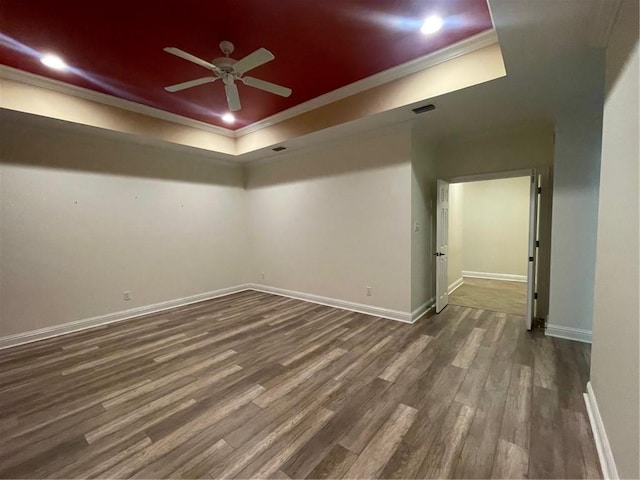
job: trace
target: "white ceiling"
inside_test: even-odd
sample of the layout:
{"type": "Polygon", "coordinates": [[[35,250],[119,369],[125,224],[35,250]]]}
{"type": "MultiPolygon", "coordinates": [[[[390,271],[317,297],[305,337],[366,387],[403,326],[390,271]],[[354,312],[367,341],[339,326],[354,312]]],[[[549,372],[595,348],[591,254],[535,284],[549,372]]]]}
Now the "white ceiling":
{"type": "Polygon", "coordinates": [[[595,108],[601,108],[604,77],[604,45],[593,47],[595,26],[608,19],[598,13],[602,2],[598,0],[541,0],[535,1],[489,0],[507,71],[506,77],[450,94],[434,101],[438,107],[437,114],[416,119],[416,123],[424,134],[431,137],[448,137],[475,133],[484,130],[531,122],[552,123],[562,111],[582,102],[593,102],[595,108]]]}
{"type": "MultiPolygon", "coordinates": [[[[291,151],[375,128],[403,122],[412,123],[417,132],[425,137],[440,140],[480,134],[488,131],[530,124],[553,124],[561,112],[588,101],[595,108],[602,108],[606,35],[616,13],[618,2],[614,0],[489,0],[507,71],[506,77],[458,91],[420,103],[435,103],[437,110],[417,116],[406,107],[339,126],[285,143],[291,151]]],[[[277,155],[267,149],[243,156],[243,162],[277,155]]]]}

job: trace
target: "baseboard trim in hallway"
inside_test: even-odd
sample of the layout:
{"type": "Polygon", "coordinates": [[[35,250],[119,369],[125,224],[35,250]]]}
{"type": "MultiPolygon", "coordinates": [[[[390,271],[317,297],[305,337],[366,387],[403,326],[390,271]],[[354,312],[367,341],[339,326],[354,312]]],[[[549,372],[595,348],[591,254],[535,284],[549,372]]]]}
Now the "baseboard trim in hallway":
{"type": "Polygon", "coordinates": [[[456,289],[463,285],[464,281],[463,277],[461,277],[449,285],[448,289],[448,293],[449,295],[453,293],[456,289]]]}
{"type": "Polygon", "coordinates": [[[548,324],[544,333],[548,336],[566,339],[586,343],[592,343],[592,331],[588,330],[580,329],[558,325],[548,324]]]}
{"type": "Polygon", "coordinates": [[[469,271],[462,271],[462,277],[479,278],[495,280],[515,281],[522,282],[527,282],[527,276],[525,275],[506,274],[500,273],[481,272],[469,271]]]}
{"type": "Polygon", "coordinates": [[[612,452],[601,416],[599,410],[594,391],[590,381],[587,384],[587,391],[584,395],[585,402],[591,426],[600,463],[603,473],[604,479],[617,480],[619,477],[612,452]]]}
{"type": "Polygon", "coordinates": [[[420,306],[413,310],[411,314],[412,322],[410,323],[415,323],[426,315],[432,310],[435,309],[435,297],[432,297],[420,306]]]}
{"type": "Polygon", "coordinates": [[[183,306],[232,294],[251,289],[249,285],[245,284],[221,289],[149,305],[93,317],[36,330],[18,333],[0,338],[0,350],[11,347],[71,333],[104,325],[122,321],[183,306]]]}

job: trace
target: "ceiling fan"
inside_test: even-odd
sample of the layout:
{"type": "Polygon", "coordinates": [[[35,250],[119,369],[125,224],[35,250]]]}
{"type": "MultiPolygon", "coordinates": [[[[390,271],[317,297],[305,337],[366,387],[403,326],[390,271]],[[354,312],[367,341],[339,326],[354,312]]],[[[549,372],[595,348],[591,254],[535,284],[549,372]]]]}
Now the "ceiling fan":
{"type": "Polygon", "coordinates": [[[230,111],[237,111],[242,108],[237,87],[235,81],[237,80],[248,86],[256,88],[284,97],[290,97],[292,89],[252,77],[244,76],[245,73],[274,59],[274,55],[268,50],[264,48],[260,48],[240,60],[230,58],[235,46],[229,41],[222,41],[219,45],[225,56],[217,58],[208,62],[175,47],[165,47],[164,51],[201,66],[212,71],[214,75],[193,80],[165,87],[168,92],[175,92],[212,82],[220,79],[224,82],[227,102],[230,111]]]}

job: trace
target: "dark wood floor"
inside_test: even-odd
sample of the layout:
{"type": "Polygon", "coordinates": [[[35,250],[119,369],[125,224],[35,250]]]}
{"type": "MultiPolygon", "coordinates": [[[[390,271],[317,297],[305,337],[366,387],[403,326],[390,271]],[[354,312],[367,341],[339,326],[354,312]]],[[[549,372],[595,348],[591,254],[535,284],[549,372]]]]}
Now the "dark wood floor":
{"type": "Polygon", "coordinates": [[[284,478],[472,478],[589,478],[601,475],[582,396],[589,371],[589,346],[524,332],[521,317],[450,305],[444,312],[410,325],[261,293],[245,292],[159,314],[0,351],[0,478],[61,478],[215,478],[219,477],[284,478]]]}

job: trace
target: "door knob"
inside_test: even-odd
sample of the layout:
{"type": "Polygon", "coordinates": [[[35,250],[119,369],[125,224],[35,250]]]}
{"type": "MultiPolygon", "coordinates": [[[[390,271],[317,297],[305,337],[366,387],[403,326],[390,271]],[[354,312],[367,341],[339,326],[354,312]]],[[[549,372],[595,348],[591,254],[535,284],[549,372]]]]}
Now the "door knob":
{"type": "Polygon", "coordinates": [[[446,254],[439,252],[434,253],[435,256],[443,256],[446,254]]]}

